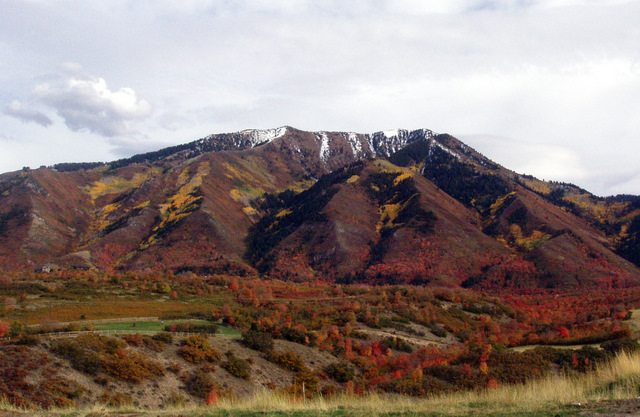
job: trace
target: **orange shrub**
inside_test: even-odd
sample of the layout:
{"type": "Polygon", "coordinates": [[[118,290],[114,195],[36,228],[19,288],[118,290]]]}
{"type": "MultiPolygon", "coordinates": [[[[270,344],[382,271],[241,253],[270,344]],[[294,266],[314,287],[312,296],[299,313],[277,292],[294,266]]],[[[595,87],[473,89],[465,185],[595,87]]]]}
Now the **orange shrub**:
{"type": "Polygon", "coordinates": [[[182,346],[178,349],[177,353],[185,360],[196,364],[205,361],[216,362],[220,359],[222,355],[220,351],[212,347],[206,337],[202,335],[193,335],[184,339],[181,344],[182,346]]]}

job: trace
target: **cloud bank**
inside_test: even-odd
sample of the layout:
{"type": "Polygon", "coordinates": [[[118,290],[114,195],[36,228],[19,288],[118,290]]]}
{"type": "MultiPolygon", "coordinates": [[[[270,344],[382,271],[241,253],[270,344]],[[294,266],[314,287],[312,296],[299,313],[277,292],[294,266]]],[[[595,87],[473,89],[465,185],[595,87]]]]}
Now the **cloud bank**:
{"type": "Polygon", "coordinates": [[[132,128],[128,125],[130,121],[141,120],[149,116],[151,109],[148,102],[138,98],[134,90],[130,88],[122,88],[116,91],[111,91],[103,78],[82,74],[76,67],[74,72],[51,75],[49,80],[36,86],[33,92],[35,99],[55,111],[72,131],[87,129],[92,132],[107,137],[121,136],[133,133],[132,128]]]}
{"type": "Polygon", "coordinates": [[[8,138],[49,137],[51,142],[64,143],[69,138],[110,145],[110,153],[97,155],[94,159],[119,156],[161,143],[168,145],[190,141],[211,133],[290,125],[307,130],[341,130],[365,133],[394,128],[427,128],[468,138],[469,145],[508,167],[549,179],[574,182],[598,194],[639,193],[640,175],[632,168],[640,165],[640,31],[637,23],[640,12],[640,0],[383,0],[367,2],[292,0],[206,0],[143,2],[130,0],[79,2],[1,0],[0,31],[0,128],[8,138]],[[499,141],[473,141],[482,136],[498,137],[499,141]]]}
{"type": "Polygon", "coordinates": [[[49,126],[54,123],[51,119],[41,112],[36,110],[25,107],[22,103],[17,100],[14,100],[8,105],[4,108],[4,113],[12,117],[14,117],[24,122],[32,122],[45,127],[49,126]]]}

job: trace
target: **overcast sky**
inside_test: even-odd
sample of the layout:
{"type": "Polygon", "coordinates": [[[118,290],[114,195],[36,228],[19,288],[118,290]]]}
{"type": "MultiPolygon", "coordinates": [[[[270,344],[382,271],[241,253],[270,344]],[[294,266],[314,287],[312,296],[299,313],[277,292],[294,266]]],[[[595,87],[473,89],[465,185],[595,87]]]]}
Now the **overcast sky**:
{"type": "Polygon", "coordinates": [[[454,135],[493,160],[519,172],[574,183],[599,195],[640,194],[640,0],[250,0],[183,1],[105,0],[0,0],[0,172],[70,161],[106,161],[193,140],[209,134],[290,125],[303,130],[350,131],[365,133],[397,128],[426,128],[454,135]]]}

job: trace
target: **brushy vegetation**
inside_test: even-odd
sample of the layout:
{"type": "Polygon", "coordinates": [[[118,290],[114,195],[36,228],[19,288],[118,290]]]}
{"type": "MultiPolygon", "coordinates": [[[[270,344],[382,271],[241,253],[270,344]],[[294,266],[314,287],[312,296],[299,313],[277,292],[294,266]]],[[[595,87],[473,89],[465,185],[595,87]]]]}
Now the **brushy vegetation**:
{"type": "Polygon", "coordinates": [[[235,357],[234,353],[230,351],[226,353],[227,360],[221,363],[220,367],[224,369],[232,375],[239,378],[246,380],[251,380],[251,364],[247,360],[235,357]]]}
{"type": "Polygon", "coordinates": [[[292,371],[297,372],[304,370],[305,366],[304,362],[299,355],[287,350],[287,351],[281,353],[279,352],[270,352],[265,356],[268,360],[283,368],[284,369],[292,371]]]}
{"type": "MultiPolygon", "coordinates": [[[[602,364],[587,374],[571,375],[557,375],[518,384],[476,391],[469,391],[437,396],[418,400],[403,396],[372,394],[358,396],[348,393],[302,400],[285,392],[264,391],[251,398],[235,399],[231,397],[221,397],[215,403],[215,407],[186,407],[177,403],[166,413],[188,416],[266,415],[271,416],[368,416],[411,415],[432,416],[514,416],[583,415],[583,405],[590,405],[588,409],[603,410],[608,406],[597,407],[598,401],[636,398],[640,381],[640,355],[622,353],[613,360],[602,364]]],[[[193,392],[204,399],[210,396],[211,392],[218,388],[213,380],[196,373],[187,384],[193,392]]],[[[118,410],[101,407],[79,411],[74,415],[83,416],[98,413],[107,417],[118,410]]],[[[164,411],[150,410],[136,410],[136,414],[146,416],[166,415],[164,411]]],[[[0,403],[0,408],[21,411],[13,405],[0,403]]]]}
{"type": "Polygon", "coordinates": [[[206,337],[202,335],[193,335],[186,338],[181,342],[181,347],[177,350],[178,355],[187,361],[197,364],[205,361],[212,362],[216,362],[220,360],[223,354],[218,350],[212,347],[206,337]]]}
{"type": "MultiPolygon", "coordinates": [[[[189,273],[174,275],[157,273],[116,275],[84,271],[14,276],[0,300],[0,329],[5,335],[0,344],[2,353],[22,358],[31,356],[53,372],[57,368],[50,363],[62,360],[98,384],[118,384],[149,385],[167,376],[181,382],[179,393],[191,404],[198,401],[226,401],[236,393],[219,390],[217,384],[223,377],[246,386],[260,384],[289,395],[299,395],[303,384],[309,402],[319,395],[326,399],[344,391],[360,396],[382,393],[423,398],[519,385],[561,374],[575,379],[592,372],[619,352],[631,352],[639,347],[631,336],[636,320],[630,310],[640,304],[639,295],[634,288],[580,293],[540,290],[512,290],[490,296],[473,290],[401,286],[336,285],[319,282],[304,284],[257,280],[220,275],[200,276],[189,273]],[[106,310],[116,316],[132,312],[147,318],[155,308],[163,319],[205,319],[234,328],[242,337],[233,342],[243,353],[223,354],[210,343],[219,335],[136,334],[113,338],[92,334],[49,340],[33,333],[70,326],[79,330],[92,324],[87,321],[116,293],[119,297],[119,309],[106,310]],[[546,345],[573,344],[592,340],[603,345],[559,350],[546,345]],[[290,379],[273,383],[265,366],[290,379]],[[311,352],[324,360],[314,366],[302,353],[311,352]],[[58,325],[55,320],[72,316],[77,321],[58,325]],[[172,291],[180,291],[182,300],[170,298],[172,291]],[[27,326],[42,317],[48,317],[35,327],[27,326]],[[161,353],[170,358],[156,361],[161,353]],[[166,363],[169,373],[158,363],[166,363]]],[[[31,404],[43,406],[72,405],[84,396],[82,388],[73,386],[59,374],[51,374],[51,398],[30,395],[31,368],[19,368],[21,362],[6,361],[2,379],[12,381],[3,390],[14,405],[31,404]]],[[[106,404],[117,400],[105,397],[106,404]]]]}
{"type": "Polygon", "coordinates": [[[61,339],[53,342],[51,349],[54,353],[69,360],[74,368],[91,375],[103,374],[121,380],[136,383],[157,376],[163,375],[164,369],[161,365],[142,354],[125,349],[126,343],[119,339],[102,336],[98,334],[84,334],[75,338],[61,339]]]}

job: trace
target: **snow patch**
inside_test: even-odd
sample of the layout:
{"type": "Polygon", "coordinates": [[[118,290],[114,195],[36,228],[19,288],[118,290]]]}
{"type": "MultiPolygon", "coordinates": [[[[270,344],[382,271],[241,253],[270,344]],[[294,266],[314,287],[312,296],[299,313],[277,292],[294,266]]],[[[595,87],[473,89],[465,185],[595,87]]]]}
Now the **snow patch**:
{"type": "Polygon", "coordinates": [[[383,131],[384,136],[390,139],[399,135],[399,129],[395,129],[391,130],[383,131]]]}
{"type": "Polygon", "coordinates": [[[320,150],[319,155],[320,160],[326,164],[327,160],[328,159],[330,155],[329,138],[325,132],[320,132],[320,136],[319,137],[322,141],[320,150]]]}
{"type": "Polygon", "coordinates": [[[348,140],[351,146],[352,152],[355,158],[359,158],[361,156],[362,152],[362,144],[359,139],[356,133],[350,132],[348,134],[348,140]]]}
{"type": "Polygon", "coordinates": [[[244,135],[249,137],[253,147],[266,142],[270,142],[276,139],[285,135],[287,131],[287,127],[278,127],[280,128],[268,129],[253,129],[245,130],[241,132],[244,135]]]}
{"type": "MultiPolygon", "coordinates": [[[[461,160],[461,156],[457,153],[448,148],[434,140],[432,140],[431,143],[431,147],[432,149],[434,145],[435,146],[455,157],[456,159],[461,160]]],[[[430,150],[430,155],[431,153],[431,149],[430,150]]]]}

